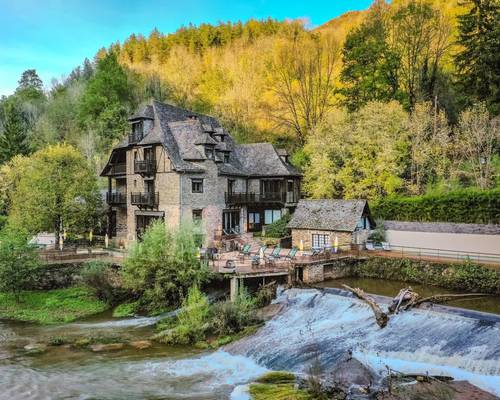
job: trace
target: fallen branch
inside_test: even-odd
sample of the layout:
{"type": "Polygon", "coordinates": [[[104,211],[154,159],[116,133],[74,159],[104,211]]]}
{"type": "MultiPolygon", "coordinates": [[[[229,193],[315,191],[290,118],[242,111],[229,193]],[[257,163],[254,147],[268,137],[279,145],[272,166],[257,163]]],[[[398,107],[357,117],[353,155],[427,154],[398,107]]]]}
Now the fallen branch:
{"type": "Polygon", "coordinates": [[[389,318],[387,313],[383,312],[376,302],[361,289],[359,288],[352,288],[344,284],[342,286],[347,290],[353,293],[355,296],[364,301],[371,307],[374,313],[376,320],[377,324],[382,328],[386,326],[389,318]]]}
{"type": "Polygon", "coordinates": [[[458,299],[467,298],[482,297],[489,296],[489,294],[470,293],[472,294],[441,294],[430,296],[425,298],[421,298],[412,303],[408,303],[404,308],[405,310],[411,307],[418,306],[425,302],[430,302],[438,304],[458,299]]]}

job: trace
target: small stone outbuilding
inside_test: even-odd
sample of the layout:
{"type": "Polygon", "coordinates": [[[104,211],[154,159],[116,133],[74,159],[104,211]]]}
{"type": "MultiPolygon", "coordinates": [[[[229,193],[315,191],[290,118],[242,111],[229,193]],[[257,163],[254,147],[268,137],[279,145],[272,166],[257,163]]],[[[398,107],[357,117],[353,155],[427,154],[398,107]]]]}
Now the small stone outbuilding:
{"type": "Polygon", "coordinates": [[[370,232],[375,226],[368,204],[367,200],[354,200],[323,199],[319,200],[300,200],[291,220],[288,225],[292,233],[292,245],[305,250],[334,246],[336,236],[339,247],[355,244],[363,244],[367,239],[370,232]]]}

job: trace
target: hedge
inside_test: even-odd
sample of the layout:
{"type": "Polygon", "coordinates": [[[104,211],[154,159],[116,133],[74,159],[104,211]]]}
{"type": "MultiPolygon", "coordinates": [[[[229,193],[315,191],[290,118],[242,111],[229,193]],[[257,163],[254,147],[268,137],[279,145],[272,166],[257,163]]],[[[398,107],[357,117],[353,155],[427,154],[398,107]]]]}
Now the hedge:
{"type": "Polygon", "coordinates": [[[410,197],[385,197],[370,205],[374,218],[385,220],[414,221],[423,222],[441,222],[495,224],[500,224],[500,189],[485,190],[471,189],[465,189],[441,194],[432,194],[410,197]]]}

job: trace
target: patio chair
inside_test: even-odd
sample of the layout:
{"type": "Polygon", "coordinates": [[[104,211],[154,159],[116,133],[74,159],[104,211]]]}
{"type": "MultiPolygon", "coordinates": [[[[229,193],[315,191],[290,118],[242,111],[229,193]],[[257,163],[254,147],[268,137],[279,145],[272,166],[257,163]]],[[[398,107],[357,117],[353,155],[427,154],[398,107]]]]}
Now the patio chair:
{"type": "Polygon", "coordinates": [[[288,253],[282,258],[290,260],[296,259],[295,258],[298,251],[298,248],[296,247],[292,247],[288,253]]]}
{"type": "Polygon", "coordinates": [[[382,247],[384,251],[391,251],[391,248],[389,243],[387,242],[382,242],[381,245],[382,243],[382,247]]]}
{"type": "Polygon", "coordinates": [[[366,250],[371,251],[376,251],[375,247],[374,246],[373,242],[366,242],[366,245],[365,243],[366,250]]]}
{"type": "Polygon", "coordinates": [[[244,259],[246,255],[247,256],[250,255],[251,245],[252,244],[245,244],[242,249],[241,249],[239,253],[239,257],[242,259],[244,259]]]}
{"type": "Polygon", "coordinates": [[[274,265],[275,261],[280,258],[279,257],[281,249],[281,248],[278,244],[273,250],[271,254],[266,257],[265,258],[265,264],[268,265],[274,265]]]}

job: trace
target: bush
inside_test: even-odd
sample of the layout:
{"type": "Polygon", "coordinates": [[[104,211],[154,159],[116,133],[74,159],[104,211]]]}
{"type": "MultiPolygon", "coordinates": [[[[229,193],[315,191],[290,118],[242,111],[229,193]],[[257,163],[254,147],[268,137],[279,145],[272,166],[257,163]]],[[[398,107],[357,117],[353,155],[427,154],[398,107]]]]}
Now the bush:
{"type": "Polygon", "coordinates": [[[99,261],[91,261],[85,263],[81,272],[81,276],[84,284],[92,290],[97,298],[110,304],[115,304],[125,297],[125,291],[121,286],[121,280],[118,272],[114,269],[110,263],[99,261]]]}
{"type": "Polygon", "coordinates": [[[376,223],[376,227],[372,233],[370,234],[368,239],[374,242],[375,243],[381,243],[386,241],[386,231],[384,226],[384,222],[381,220],[377,220],[376,223]]]}
{"type": "Polygon", "coordinates": [[[420,196],[408,197],[385,197],[370,205],[375,217],[385,220],[432,222],[477,223],[483,224],[500,223],[500,189],[487,190],[471,189],[465,189],[444,193],[432,193],[420,196]]]}
{"type": "Polygon", "coordinates": [[[131,303],[124,303],[117,306],[113,311],[113,312],[112,316],[115,318],[132,317],[136,315],[138,311],[139,305],[136,301],[131,303]]]}
{"type": "Polygon", "coordinates": [[[270,224],[265,226],[265,233],[267,237],[276,238],[281,238],[289,235],[290,231],[287,227],[288,223],[289,223],[291,218],[291,214],[285,214],[278,220],[270,224]]]}
{"type": "Polygon", "coordinates": [[[23,233],[9,229],[4,229],[0,236],[0,291],[11,292],[19,303],[21,292],[29,287],[36,276],[37,271],[40,265],[38,253],[35,246],[29,244],[27,238],[23,233]]]}
{"type": "Polygon", "coordinates": [[[196,284],[200,284],[208,280],[210,273],[206,264],[200,261],[197,256],[199,252],[196,243],[196,230],[188,224],[183,224],[176,230],[166,229],[165,224],[159,220],[148,227],[141,241],[135,243],[130,250],[122,270],[125,286],[136,292],[140,298],[141,308],[147,311],[170,308],[178,306],[189,288],[196,284]]]}

